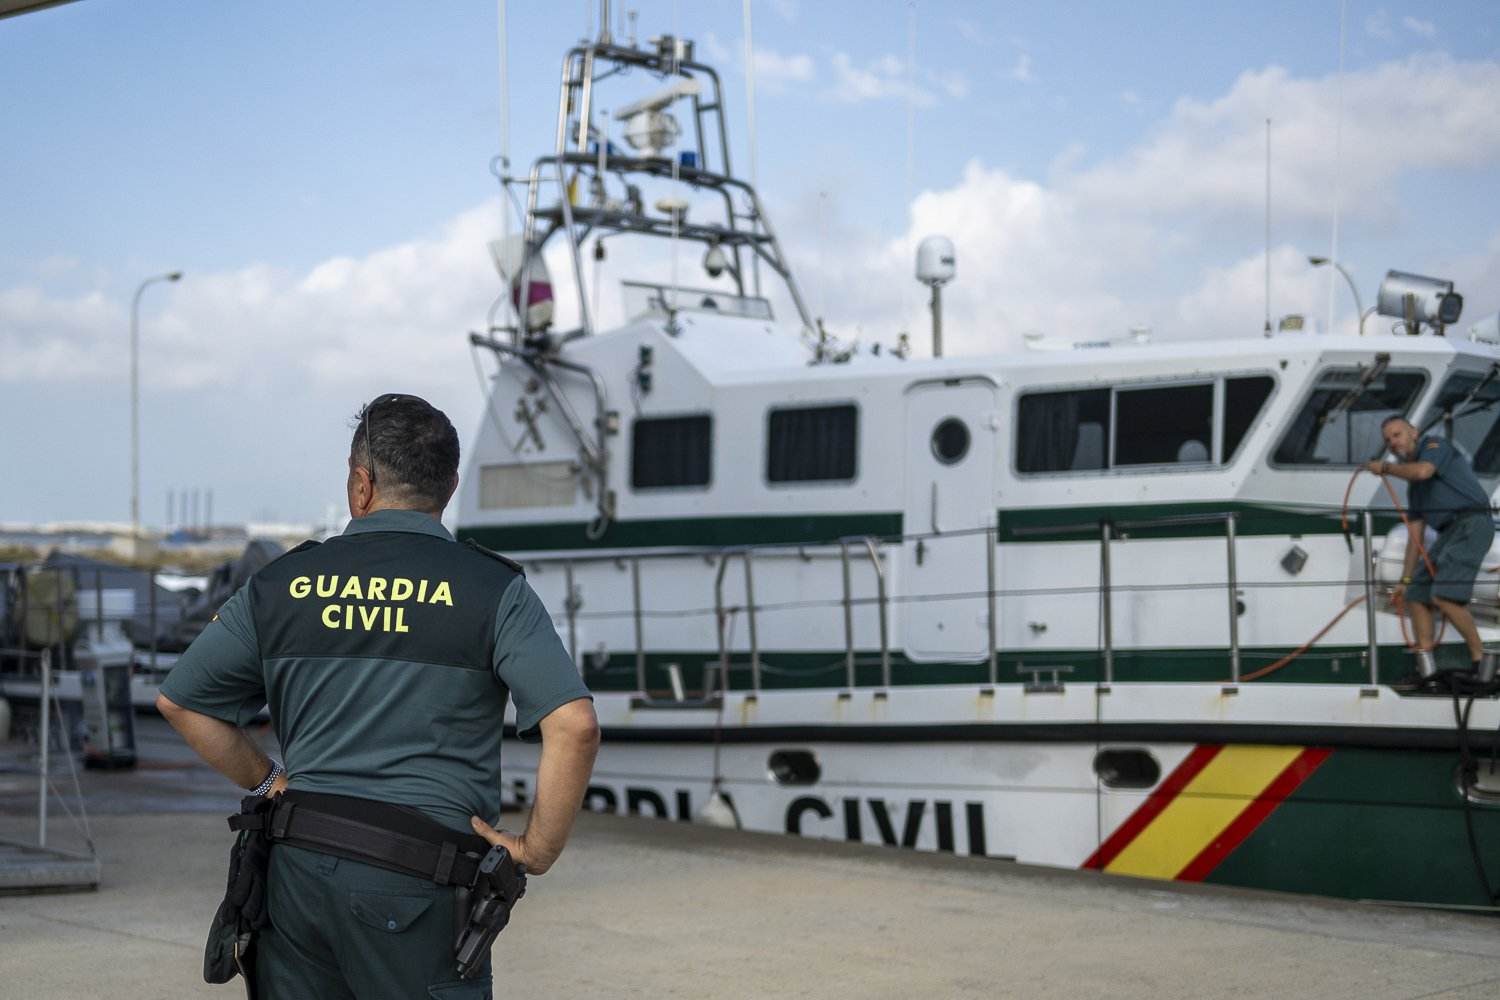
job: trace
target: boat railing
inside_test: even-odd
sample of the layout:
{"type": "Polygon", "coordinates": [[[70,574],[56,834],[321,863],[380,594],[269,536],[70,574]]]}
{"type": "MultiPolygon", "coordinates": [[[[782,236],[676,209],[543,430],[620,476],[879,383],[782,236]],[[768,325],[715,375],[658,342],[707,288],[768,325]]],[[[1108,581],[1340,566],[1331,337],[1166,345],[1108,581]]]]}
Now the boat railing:
{"type": "MultiPolygon", "coordinates": [[[[133,602],[129,612],[110,608],[105,592],[124,588],[105,586],[103,568],[44,565],[14,566],[4,569],[4,588],[15,593],[13,633],[20,641],[13,645],[0,641],[0,658],[21,662],[38,661],[42,648],[66,646],[71,639],[86,638],[92,633],[96,642],[105,642],[107,624],[131,621],[138,615],[133,602]],[[51,578],[54,590],[47,604],[45,628],[50,641],[40,646],[25,640],[27,625],[35,620],[33,591],[37,581],[51,578]]],[[[148,626],[153,635],[148,652],[151,669],[156,669],[157,602],[153,577],[148,593],[148,626]]],[[[10,637],[0,632],[0,639],[10,637]]]]}
{"type": "MultiPolygon", "coordinates": [[[[743,613],[747,632],[751,696],[761,692],[765,667],[760,646],[760,619],[766,612],[818,606],[840,609],[843,623],[842,677],[844,694],[858,687],[856,670],[860,656],[855,637],[855,608],[874,604],[877,614],[879,641],[879,693],[892,685],[890,606],[906,598],[891,596],[887,560],[892,546],[935,539],[936,533],[892,536],[856,535],[819,543],[773,543],[717,547],[672,547],[639,552],[628,555],[580,552],[527,559],[527,565],[543,572],[552,567],[562,568],[566,596],[563,607],[570,651],[577,657],[578,619],[585,613],[574,582],[577,569],[584,564],[611,563],[630,572],[630,611],[588,611],[595,620],[631,616],[633,630],[635,686],[640,697],[648,700],[646,623],[641,580],[643,563],[698,557],[714,569],[714,601],[712,609],[659,612],[676,616],[713,615],[715,627],[719,691],[728,691],[734,619],[743,613]],[[763,605],[755,600],[756,561],[779,556],[803,559],[838,558],[841,584],[838,598],[763,605]],[[855,596],[854,565],[867,560],[874,573],[875,597],[855,596]],[[738,605],[725,597],[731,562],[741,562],[744,598],[738,605]]],[[[1107,690],[1116,680],[1115,599],[1122,592],[1180,590],[1184,585],[1169,582],[1121,585],[1115,580],[1112,560],[1114,545],[1141,530],[1210,525],[1223,525],[1229,678],[1221,685],[1225,694],[1235,694],[1244,679],[1239,621],[1242,595],[1249,589],[1292,586],[1342,587],[1358,582],[1364,596],[1368,691],[1375,689],[1378,676],[1378,644],[1373,511],[1361,511],[1362,577],[1357,581],[1347,579],[1246,583],[1240,579],[1238,560],[1239,537],[1244,511],[1226,511],[1125,519],[1098,518],[1061,525],[1009,528],[1007,536],[1020,542],[1029,537],[1077,533],[1082,541],[1093,535],[1100,546],[1100,572],[1096,587],[1000,588],[997,577],[998,525],[942,532],[944,540],[971,534],[985,547],[985,591],[923,596],[924,600],[983,598],[986,606],[986,674],[989,685],[998,683],[998,604],[1001,598],[1098,591],[1100,620],[1101,688],[1107,690]]]]}

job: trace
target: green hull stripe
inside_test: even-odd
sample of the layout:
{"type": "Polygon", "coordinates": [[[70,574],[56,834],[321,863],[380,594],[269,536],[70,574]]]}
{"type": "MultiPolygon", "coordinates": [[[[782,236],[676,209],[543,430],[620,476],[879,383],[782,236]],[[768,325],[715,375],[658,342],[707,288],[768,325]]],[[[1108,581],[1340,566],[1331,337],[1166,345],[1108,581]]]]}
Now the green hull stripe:
{"type": "MultiPolygon", "coordinates": [[[[1229,650],[1220,647],[1161,651],[1119,650],[1114,653],[1113,681],[1120,683],[1226,683],[1230,676],[1229,650]]],[[[1003,685],[1052,680],[1052,669],[1063,684],[1096,684],[1105,681],[1103,657],[1097,649],[1080,650],[1007,650],[997,653],[997,680],[1003,685]]],[[[761,655],[761,687],[765,690],[845,687],[845,660],[839,651],[762,650],[761,655]]],[[[1364,685],[1370,680],[1363,646],[1319,646],[1263,680],[1245,682],[1253,685],[1299,683],[1364,685]]],[[[667,698],[671,689],[667,665],[677,664],[689,696],[702,694],[707,673],[718,669],[718,655],[711,649],[646,652],[646,691],[667,698]]],[[[986,662],[914,662],[899,652],[891,651],[891,685],[987,684],[990,673],[986,662]]],[[[604,657],[583,653],[584,681],[596,692],[633,692],[638,691],[634,651],[624,651],[604,657]]],[[[1401,645],[1379,647],[1378,682],[1388,685],[1412,669],[1410,656],[1401,645]]],[[[856,687],[876,687],[882,683],[879,651],[860,650],[856,657],[856,687]]],[[[1242,675],[1290,654],[1294,647],[1241,649],[1242,675]]],[[[748,690],[752,684],[749,654],[737,651],[730,657],[730,685],[732,690],[748,690]]],[[[1459,669],[1469,666],[1463,645],[1456,643],[1439,647],[1439,667],[1459,669]]],[[[704,625],[706,642],[713,642],[712,623],[704,625]]]]}
{"type": "MultiPolygon", "coordinates": [[[[1339,511],[1324,509],[1287,509],[1270,505],[1239,502],[1213,501],[1205,502],[999,509],[999,535],[1001,542],[1028,542],[1097,539],[1102,521],[1114,525],[1115,537],[1140,538],[1180,538],[1225,537],[1225,522],[1219,515],[1235,513],[1238,536],[1322,535],[1343,533],[1339,511]],[[1189,519],[1178,523],[1152,524],[1165,519],[1189,519]]],[[[1385,511],[1374,517],[1376,531],[1383,534],[1400,521],[1398,516],[1385,511]]],[[[1357,511],[1351,518],[1351,530],[1357,534],[1361,530],[1357,511]]]]}
{"type": "MultiPolygon", "coordinates": [[[[599,540],[587,538],[588,522],[578,521],[459,527],[458,536],[496,550],[512,553],[546,551],[690,546],[719,547],[771,544],[813,544],[860,536],[900,537],[904,519],[900,512],[857,513],[666,518],[614,521],[599,540]]],[[[1189,502],[1179,503],[1002,509],[997,511],[1000,542],[1078,541],[1097,537],[1101,520],[1114,525],[1116,538],[1212,538],[1225,536],[1224,522],[1215,516],[1230,512],[1237,514],[1237,533],[1242,536],[1309,535],[1338,534],[1342,531],[1338,511],[1281,508],[1270,505],[1238,502],[1189,502]],[[1150,524],[1167,518],[1189,520],[1171,524],[1150,524]]],[[[1393,514],[1381,513],[1375,517],[1375,529],[1383,534],[1400,521],[1393,514]]]]}
{"type": "Polygon", "coordinates": [[[868,513],[856,514],[679,518],[623,521],[614,521],[599,539],[588,539],[586,522],[561,522],[458,528],[459,540],[471,539],[488,548],[508,553],[562,550],[611,549],[688,546],[719,547],[771,544],[815,544],[855,536],[898,537],[902,532],[902,516],[898,513],[868,513]]]}
{"type": "MultiPolygon", "coordinates": [[[[1257,829],[1205,879],[1215,883],[1352,898],[1466,905],[1486,905],[1468,842],[1461,798],[1456,785],[1457,753],[1339,749],[1265,819],[1257,829]]],[[[1471,807],[1479,854],[1491,880],[1500,874],[1500,807],[1477,803],[1471,807]]]]}

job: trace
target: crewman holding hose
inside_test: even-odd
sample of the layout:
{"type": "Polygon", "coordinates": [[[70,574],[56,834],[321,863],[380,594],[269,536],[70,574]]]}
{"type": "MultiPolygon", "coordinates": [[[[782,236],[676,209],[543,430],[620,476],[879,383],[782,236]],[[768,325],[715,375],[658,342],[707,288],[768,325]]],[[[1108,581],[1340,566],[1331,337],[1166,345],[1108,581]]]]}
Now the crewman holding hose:
{"type": "Polygon", "coordinates": [[[1490,549],[1495,533],[1489,498],[1464,455],[1445,438],[1422,434],[1402,416],[1392,416],[1382,423],[1383,442],[1399,462],[1371,461],[1364,468],[1377,475],[1396,477],[1408,481],[1409,532],[1402,577],[1392,596],[1410,606],[1418,651],[1432,651],[1434,644],[1434,610],[1442,614],[1459,631],[1477,668],[1483,651],[1477,628],[1467,607],[1481,563],[1490,549]],[[1424,526],[1431,526],[1438,534],[1438,540],[1423,555],[1424,526]]]}

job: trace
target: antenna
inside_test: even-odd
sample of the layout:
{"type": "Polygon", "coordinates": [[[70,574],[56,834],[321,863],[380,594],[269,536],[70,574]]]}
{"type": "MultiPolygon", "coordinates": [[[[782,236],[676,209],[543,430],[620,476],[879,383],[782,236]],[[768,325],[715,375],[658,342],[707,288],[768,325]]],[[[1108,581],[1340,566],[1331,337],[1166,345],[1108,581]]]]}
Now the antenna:
{"type": "MultiPolygon", "coordinates": [[[[745,40],[744,49],[747,101],[747,127],[749,159],[750,188],[758,193],[758,167],[755,110],[755,84],[752,15],[752,0],[742,0],[743,23],[745,40]]],[[[761,296],[760,253],[751,254],[754,295],[761,296]]],[[[759,233],[760,220],[757,213],[752,221],[753,232],[759,233]]]]}
{"type": "Polygon", "coordinates": [[[510,221],[508,179],[509,175],[509,102],[508,67],[507,0],[497,0],[498,26],[498,63],[500,94],[499,122],[501,209],[502,222],[501,231],[502,240],[508,238],[510,221]]]}
{"type": "Polygon", "coordinates": [[[915,0],[909,0],[907,24],[908,33],[906,113],[906,152],[905,201],[904,210],[910,205],[914,181],[915,79],[916,47],[916,13],[915,0]]]}
{"type": "Polygon", "coordinates": [[[1271,118],[1267,117],[1266,122],[1265,221],[1265,317],[1264,336],[1268,337],[1272,336],[1271,315],[1271,118]]]}
{"type": "MultiPolygon", "coordinates": [[[[1338,250],[1341,186],[1341,142],[1343,98],[1345,39],[1347,0],[1341,0],[1340,7],[1338,71],[1337,82],[1337,104],[1335,130],[1333,210],[1330,261],[1339,261],[1338,250]]],[[[1330,268],[1328,307],[1328,332],[1332,334],[1334,325],[1337,275],[1330,268]]]]}

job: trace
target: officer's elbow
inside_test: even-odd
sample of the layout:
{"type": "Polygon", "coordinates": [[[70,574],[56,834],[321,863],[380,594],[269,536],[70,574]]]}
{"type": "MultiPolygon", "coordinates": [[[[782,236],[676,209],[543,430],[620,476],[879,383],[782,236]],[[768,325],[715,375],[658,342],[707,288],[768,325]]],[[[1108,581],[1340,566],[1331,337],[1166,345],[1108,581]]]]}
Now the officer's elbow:
{"type": "Polygon", "coordinates": [[[155,706],[159,714],[169,722],[175,725],[175,721],[185,712],[183,708],[172,701],[163,693],[158,693],[155,702],[155,706]]]}
{"type": "Polygon", "coordinates": [[[600,742],[600,729],[592,701],[586,698],[581,698],[559,707],[544,719],[541,727],[543,741],[554,739],[568,743],[582,750],[596,750],[600,742]]]}
{"type": "Polygon", "coordinates": [[[1416,464],[1414,471],[1414,477],[1416,480],[1423,481],[1431,479],[1436,474],[1436,465],[1426,462],[1421,462],[1416,464]]]}

